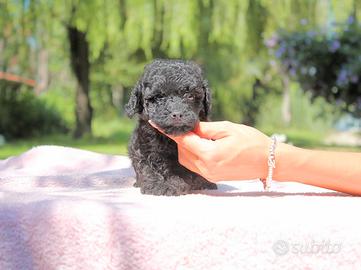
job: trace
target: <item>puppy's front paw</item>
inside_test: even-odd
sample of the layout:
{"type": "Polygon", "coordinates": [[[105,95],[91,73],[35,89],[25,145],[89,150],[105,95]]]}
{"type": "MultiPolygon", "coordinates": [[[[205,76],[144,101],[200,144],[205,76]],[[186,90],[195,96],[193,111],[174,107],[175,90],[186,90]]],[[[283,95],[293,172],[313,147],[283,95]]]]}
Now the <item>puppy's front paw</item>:
{"type": "Polygon", "coordinates": [[[137,181],[132,185],[135,187],[140,187],[140,185],[137,181]]]}
{"type": "Polygon", "coordinates": [[[200,189],[206,189],[215,190],[217,189],[217,185],[214,183],[208,181],[204,181],[201,186],[200,189]]]}
{"type": "Polygon", "coordinates": [[[192,186],[194,190],[201,190],[208,189],[213,190],[217,189],[217,185],[215,183],[211,182],[210,182],[204,178],[198,175],[195,175],[192,182],[192,186]]]}
{"type": "Polygon", "coordinates": [[[191,190],[191,186],[183,181],[178,181],[177,183],[173,185],[167,184],[163,184],[155,183],[157,184],[147,185],[141,186],[141,193],[143,194],[154,195],[161,196],[159,195],[171,196],[175,196],[184,195],[190,192],[191,190]]]}

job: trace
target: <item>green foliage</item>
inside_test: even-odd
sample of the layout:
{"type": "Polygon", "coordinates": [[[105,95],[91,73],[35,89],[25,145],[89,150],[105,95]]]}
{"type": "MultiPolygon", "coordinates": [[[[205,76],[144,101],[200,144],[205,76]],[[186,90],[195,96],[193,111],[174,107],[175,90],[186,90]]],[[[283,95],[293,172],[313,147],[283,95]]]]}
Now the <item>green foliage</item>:
{"type": "Polygon", "coordinates": [[[268,95],[260,110],[260,113],[257,118],[258,127],[262,129],[270,131],[272,133],[277,132],[284,132],[288,129],[293,130],[306,130],[315,133],[315,136],[321,137],[330,131],[334,123],[340,115],[334,107],[321,98],[316,98],[312,103],[309,96],[309,93],[304,93],[299,87],[298,83],[292,83],[290,96],[291,100],[291,122],[287,128],[281,120],[282,118],[282,101],[279,95],[268,95]]]}
{"type": "Polygon", "coordinates": [[[75,109],[73,88],[65,87],[59,88],[54,87],[43,93],[39,96],[36,97],[47,107],[58,112],[61,112],[61,117],[64,121],[65,125],[71,129],[75,126],[75,117],[74,113],[75,109]]]}
{"type": "Polygon", "coordinates": [[[0,93],[0,134],[2,134],[8,139],[25,138],[47,134],[58,133],[64,133],[68,131],[59,113],[52,108],[48,107],[31,93],[27,91],[22,91],[16,94],[2,91],[0,93]]]}

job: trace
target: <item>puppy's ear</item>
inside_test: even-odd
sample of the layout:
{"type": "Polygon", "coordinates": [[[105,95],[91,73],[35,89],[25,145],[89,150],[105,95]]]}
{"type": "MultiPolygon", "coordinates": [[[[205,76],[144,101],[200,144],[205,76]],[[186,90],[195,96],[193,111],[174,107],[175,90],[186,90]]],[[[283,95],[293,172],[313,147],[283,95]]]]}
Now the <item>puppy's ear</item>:
{"type": "Polygon", "coordinates": [[[143,110],[142,94],[144,86],[144,85],[142,82],[138,81],[135,87],[132,89],[129,100],[125,107],[125,111],[128,116],[128,117],[132,117],[136,114],[141,114],[143,110]]]}
{"type": "Polygon", "coordinates": [[[211,91],[206,80],[204,80],[203,83],[203,89],[204,93],[203,104],[204,120],[208,120],[209,116],[210,116],[211,106],[211,91]]]}

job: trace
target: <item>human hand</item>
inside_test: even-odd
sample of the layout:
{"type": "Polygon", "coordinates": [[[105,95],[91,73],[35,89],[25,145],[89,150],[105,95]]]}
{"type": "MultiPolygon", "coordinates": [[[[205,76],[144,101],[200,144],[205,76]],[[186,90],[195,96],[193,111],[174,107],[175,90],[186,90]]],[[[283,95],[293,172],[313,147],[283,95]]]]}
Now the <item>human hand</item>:
{"type": "Polygon", "coordinates": [[[267,166],[268,150],[270,140],[266,135],[254,128],[247,126],[233,123],[226,121],[220,122],[200,122],[193,131],[184,135],[174,136],[166,134],[151,122],[148,123],[176,142],[178,146],[178,158],[180,163],[187,168],[201,175],[210,181],[215,182],[223,180],[234,180],[245,179],[266,178],[267,174],[268,164],[267,166]]]}

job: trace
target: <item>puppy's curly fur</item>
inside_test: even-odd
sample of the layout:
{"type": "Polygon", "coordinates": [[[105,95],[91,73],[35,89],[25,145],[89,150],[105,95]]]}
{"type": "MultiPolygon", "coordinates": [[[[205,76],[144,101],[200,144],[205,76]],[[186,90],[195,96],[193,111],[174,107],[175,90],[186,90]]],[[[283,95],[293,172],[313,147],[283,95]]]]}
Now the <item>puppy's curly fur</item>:
{"type": "Polygon", "coordinates": [[[129,117],[137,114],[139,118],[138,125],[133,133],[129,146],[129,155],[136,173],[136,181],[135,186],[140,187],[142,194],[163,195],[179,195],[187,193],[192,190],[209,189],[217,189],[216,185],[197,174],[192,172],[179,164],[176,143],[149,125],[148,120],[152,121],[168,134],[178,135],[193,130],[198,121],[207,121],[210,112],[211,100],[211,94],[207,82],[203,77],[201,68],[196,64],[190,61],[172,60],[156,60],[145,67],[143,74],[132,91],[126,110],[129,117]]]}

